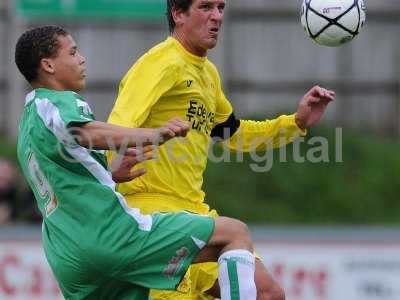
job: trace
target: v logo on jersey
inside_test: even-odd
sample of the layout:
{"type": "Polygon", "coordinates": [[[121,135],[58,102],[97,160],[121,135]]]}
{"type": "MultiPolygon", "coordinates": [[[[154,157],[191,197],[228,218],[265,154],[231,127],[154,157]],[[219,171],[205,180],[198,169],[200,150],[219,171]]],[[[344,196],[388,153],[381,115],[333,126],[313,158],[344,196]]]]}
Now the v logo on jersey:
{"type": "Polygon", "coordinates": [[[188,88],[191,87],[191,86],[193,82],[193,80],[187,80],[187,86],[188,88]]]}

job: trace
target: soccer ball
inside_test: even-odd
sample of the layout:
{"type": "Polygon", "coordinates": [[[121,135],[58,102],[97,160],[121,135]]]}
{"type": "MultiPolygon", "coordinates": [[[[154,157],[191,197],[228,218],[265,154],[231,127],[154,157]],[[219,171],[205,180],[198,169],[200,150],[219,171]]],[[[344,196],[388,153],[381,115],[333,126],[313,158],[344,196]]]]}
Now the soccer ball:
{"type": "Polygon", "coordinates": [[[303,0],[301,11],[301,22],[307,34],[317,43],[324,46],[335,47],[339,46],[347,42],[351,41],[354,37],[358,35],[366,20],[366,6],[363,0],[303,0]]]}

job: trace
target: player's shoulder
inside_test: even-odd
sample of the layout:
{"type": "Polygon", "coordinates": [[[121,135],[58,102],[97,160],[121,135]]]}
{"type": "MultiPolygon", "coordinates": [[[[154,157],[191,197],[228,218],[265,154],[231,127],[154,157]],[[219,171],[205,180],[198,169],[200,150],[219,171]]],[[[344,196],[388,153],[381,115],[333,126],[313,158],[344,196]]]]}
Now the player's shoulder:
{"type": "Polygon", "coordinates": [[[47,99],[51,101],[57,101],[64,99],[77,98],[83,100],[83,97],[77,93],[73,91],[70,91],[66,90],[62,91],[44,88],[38,88],[40,89],[36,89],[32,92],[34,93],[34,98],[43,99],[47,99]]]}
{"type": "Polygon", "coordinates": [[[219,72],[217,67],[213,62],[208,59],[206,59],[205,64],[205,68],[211,73],[213,77],[218,78],[219,78],[219,72]]]}
{"type": "Polygon", "coordinates": [[[49,106],[57,107],[57,109],[62,110],[70,109],[76,106],[87,106],[85,99],[79,94],[73,91],[60,91],[40,88],[33,91],[33,96],[31,96],[32,100],[37,98],[38,102],[37,106],[38,105],[41,107],[51,105],[49,106]]]}
{"type": "Polygon", "coordinates": [[[156,65],[160,68],[174,69],[179,68],[184,66],[184,62],[178,52],[171,37],[166,39],[166,40],[156,45],[143,55],[134,66],[135,67],[152,65],[156,65]]]}
{"type": "Polygon", "coordinates": [[[26,97],[26,104],[36,102],[36,101],[41,102],[49,102],[55,104],[60,103],[58,102],[68,101],[73,98],[81,98],[81,96],[74,92],[70,91],[59,91],[51,89],[43,88],[38,88],[29,93],[26,97]]]}

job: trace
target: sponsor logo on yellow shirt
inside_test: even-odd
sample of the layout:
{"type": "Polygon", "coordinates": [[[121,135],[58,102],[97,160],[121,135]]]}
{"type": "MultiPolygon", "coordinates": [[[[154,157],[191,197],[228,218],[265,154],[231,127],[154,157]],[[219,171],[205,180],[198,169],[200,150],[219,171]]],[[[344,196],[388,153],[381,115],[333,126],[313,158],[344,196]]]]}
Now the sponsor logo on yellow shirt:
{"type": "Polygon", "coordinates": [[[213,112],[209,112],[206,108],[204,104],[196,100],[189,100],[189,105],[186,116],[187,116],[188,120],[191,124],[191,129],[208,134],[210,134],[211,130],[213,126],[215,113],[213,112]]]}

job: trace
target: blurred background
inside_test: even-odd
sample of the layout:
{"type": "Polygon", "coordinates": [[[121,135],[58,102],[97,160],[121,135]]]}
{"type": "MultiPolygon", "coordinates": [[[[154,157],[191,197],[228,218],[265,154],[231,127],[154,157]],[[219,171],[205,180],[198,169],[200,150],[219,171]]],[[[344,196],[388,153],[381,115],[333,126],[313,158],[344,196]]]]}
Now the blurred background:
{"type": "MultiPolygon", "coordinates": [[[[321,125],[312,129],[306,139],[298,144],[301,156],[293,145],[268,154],[223,156],[220,150],[214,149],[213,154],[218,158],[209,163],[204,184],[208,203],[222,214],[239,218],[251,224],[258,250],[273,274],[285,287],[288,300],[400,300],[400,154],[400,2],[396,0],[367,0],[367,24],[355,40],[339,48],[327,48],[316,45],[307,37],[300,24],[300,0],[227,0],[226,18],[219,44],[208,56],[219,68],[226,93],[234,107],[236,115],[245,118],[263,119],[294,112],[300,98],[311,86],[318,84],[336,91],[338,99],[330,107],[321,125]]],[[[23,179],[16,161],[15,146],[19,117],[29,88],[15,66],[13,57],[16,40],[25,29],[38,25],[53,24],[64,26],[71,32],[87,60],[88,86],[84,93],[99,119],[105,121],[113,105],[120,79],[138,58],[154,45],[168,36],[164,0],[0,0],[0,158],[0,299],[60,299],[58,290],[44,259],[40,242],[40,219],[32,196],[23,179]]]]}

